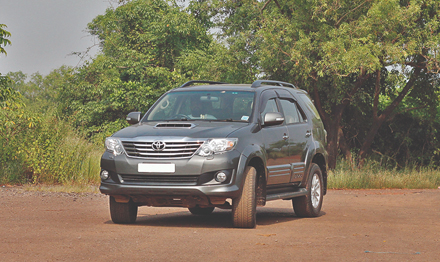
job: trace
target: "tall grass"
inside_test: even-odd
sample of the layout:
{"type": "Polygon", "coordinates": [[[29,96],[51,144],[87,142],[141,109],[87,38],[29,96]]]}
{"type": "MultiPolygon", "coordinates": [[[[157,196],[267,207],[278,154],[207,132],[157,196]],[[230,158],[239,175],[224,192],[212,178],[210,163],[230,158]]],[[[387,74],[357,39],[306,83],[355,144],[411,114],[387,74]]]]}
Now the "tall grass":
{"type": "Polygon", "coordinates": [[[91,143],[77,133],[70,124],[57,118],[52,112],[40,113],[35,113],[27,111],[15,115],[11,113],[5,116],[14,119],[14,124],[10,129],[6,128],[2,130],[4,134],[0,139],[3,145],[3,149],[0,155],[1,162],[0,167],[0,184],[18,184],[29,183],[37,184],[41,183],[48,184],[77,185],[95,185],[99,183],[100,157],[103,151],[102,147],[91,143]]]}
{"type": "Polygon", "coordinates": [[[336,169],[329,172],[328,179],[328,188],[335,189],[381,189],[385,188],[402,189],[421,189],[438,188],[440,185],[440,171],[438,168],[430,167],[416,167],[414,166],[402,168],[391,167],[376,161],[366,161],[364,165],[359,168],[344,160],[340,160],[336,169]]]}

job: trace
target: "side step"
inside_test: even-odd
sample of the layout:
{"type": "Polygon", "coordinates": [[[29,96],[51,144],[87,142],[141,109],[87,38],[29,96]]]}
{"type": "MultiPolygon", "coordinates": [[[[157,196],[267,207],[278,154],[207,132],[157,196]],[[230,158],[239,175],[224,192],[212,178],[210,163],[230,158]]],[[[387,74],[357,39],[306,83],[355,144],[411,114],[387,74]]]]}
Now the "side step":
{"type": "Polygon", "coordinates": [[[271,194],[266,196],[266,201],[276,200],[281,199],[289,199],[306,195],[309,192],[304,188],[300,188],[296,190],[298,191],[293,192],[277,193],[271,194]]]}

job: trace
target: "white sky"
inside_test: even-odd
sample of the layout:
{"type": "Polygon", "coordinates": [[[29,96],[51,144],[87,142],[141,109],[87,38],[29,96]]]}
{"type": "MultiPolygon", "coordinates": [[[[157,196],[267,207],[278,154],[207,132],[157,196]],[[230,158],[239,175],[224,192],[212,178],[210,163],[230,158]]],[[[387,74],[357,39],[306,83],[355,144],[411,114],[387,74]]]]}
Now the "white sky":
{"type": "MultiPolygon", "coordinates": [[[[80,61],[79,56],[68,56],[72,52],[81,52],[94,45],[95,39],[85,32],[88,23],[92,21],[97,15],[104,14],[106,9],[111,6],[112,1],[106,0],[0,0],[0,24],[6,24],[6,30],[11,33],[11,44],[4,47],[8,55],[0,54],[0,73],[4,75],[9,72],[21,71],[29,75],[38,72],[45,75],[63,65],[76,66],[80,61]]],[[[92,56],[97,53],[99,47],[94,47],[91,51],[92,56]]]]}

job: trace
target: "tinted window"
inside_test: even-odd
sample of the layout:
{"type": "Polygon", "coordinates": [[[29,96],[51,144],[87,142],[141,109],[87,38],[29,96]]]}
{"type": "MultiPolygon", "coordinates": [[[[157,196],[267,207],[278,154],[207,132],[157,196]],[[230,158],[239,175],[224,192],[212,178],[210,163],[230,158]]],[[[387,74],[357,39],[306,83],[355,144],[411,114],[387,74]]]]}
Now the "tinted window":
{"type": "Polygon", "coordinates": [[[279,112],[276,102],[275,98],[268,100],[264,109],[262,113],[263,118],[265,114],[271,112],[279,112]]]}
{"type": "Polygon", "coordinates": [[[306,105],[309,109],[309,111],[311,111],[317,119],[321,120],[319,113],[311,100],[308,95],[302,94],[300,94],[300,98],[304,101],[306,105]]]}
{"type": "Polygon", "coordinates": [[[281,105],[283,109],[286,124],[297,123],[302,122],[304,121],[302,116],[300,113],[296,104],[293,100],[281,99],[281,105]]]}

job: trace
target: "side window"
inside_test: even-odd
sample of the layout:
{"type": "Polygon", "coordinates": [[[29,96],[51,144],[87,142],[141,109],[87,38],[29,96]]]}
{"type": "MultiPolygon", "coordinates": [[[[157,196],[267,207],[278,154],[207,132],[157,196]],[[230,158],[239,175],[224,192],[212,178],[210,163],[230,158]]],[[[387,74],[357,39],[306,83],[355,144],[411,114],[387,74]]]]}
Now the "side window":
{"type": "Polygon", "coordinates": [[[262,115],[263,118],[265,114],[271,112],[279,112],[276,102],[275,98],[273,98],[268,100],[264,109],[261,115],[262,115]]]}
{"type": "Polygon", "coordinates": [[[319,113],[311,100],[308,95],[304,94],[300,94],[300,98],[304,101],[306,105],[314,115],[317,119],[321,119],[319,113]]]}
{"type": "Polygon", "coordinates": [[[289,99],[281,99],[281,105],[283,109],[286,124],[297,123],[304,122],[304,120],[299,110],[297,105],[294,101],[289,99]]]}

